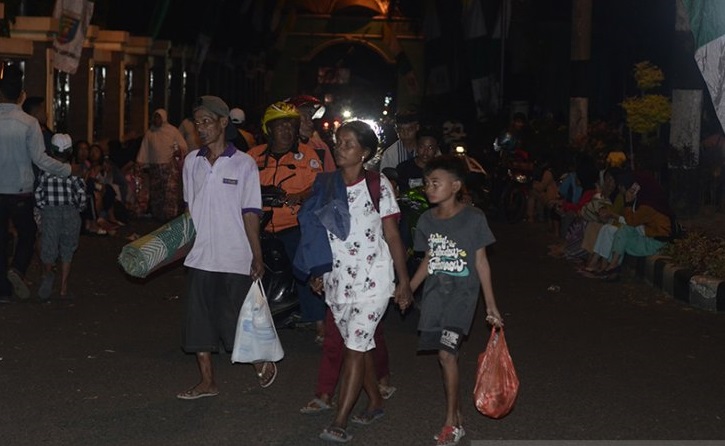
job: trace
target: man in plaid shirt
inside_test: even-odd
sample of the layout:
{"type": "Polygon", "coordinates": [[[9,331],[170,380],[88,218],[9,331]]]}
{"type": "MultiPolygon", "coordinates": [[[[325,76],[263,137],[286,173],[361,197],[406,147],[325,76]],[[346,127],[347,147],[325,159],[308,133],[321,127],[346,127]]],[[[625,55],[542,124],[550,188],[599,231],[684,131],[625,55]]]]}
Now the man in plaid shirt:
{"type": "MultiPolygon", "coordinates": [[[[42,301],[50,298],[54,283],[53,268],[59,256],[61,260],[61,283],[58,298],[63,299],[69,299],[73,297],[68,291],[68,281],[73,253],[77,249],[81,225],[80,213],[86,206],[87,201],[85,181],[77,176],[62,178],[44,171],[39,178],[39,183],[35,191],[36,204],[41,210],[41,260],[43,264],[44,273],[38,291],[38,295],[42,301]]],[[[68,134],[57,134],[52,137],[51,144],[52,156],[62,162],[70,162],[72,141],[68,134]]]]}

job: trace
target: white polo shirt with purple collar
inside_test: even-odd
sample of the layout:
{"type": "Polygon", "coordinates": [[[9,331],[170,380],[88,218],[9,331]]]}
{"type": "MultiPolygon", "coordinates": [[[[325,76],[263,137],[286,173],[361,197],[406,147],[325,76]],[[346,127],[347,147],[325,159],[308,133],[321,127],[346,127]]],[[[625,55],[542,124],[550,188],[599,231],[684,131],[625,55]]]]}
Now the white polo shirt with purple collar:
{"type": "Polygon", "coordinates": [[[205,158],[209,150],[206,146],[190,152],[185,159],[183,170],[183,193],[196,230],[196,237],[192,248],[183,265],[204,271],[232,273],[250,275],[252,256],[251,249],[244,226],[242,215],[248,212],[261,213],[261,194],[258,169],[255,161],[247,154],[237,150],[232,144],[228,144],[224,152],[213,165],[205,158]]]}

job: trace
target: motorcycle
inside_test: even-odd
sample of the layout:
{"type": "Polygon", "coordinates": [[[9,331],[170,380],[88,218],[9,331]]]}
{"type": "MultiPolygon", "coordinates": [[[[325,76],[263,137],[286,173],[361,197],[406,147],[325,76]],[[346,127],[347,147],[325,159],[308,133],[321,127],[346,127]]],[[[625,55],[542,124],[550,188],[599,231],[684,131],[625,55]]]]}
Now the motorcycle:
{"type": "Polygon", "coordinates": [[[522,150],[515,148],[516,142],[509,132],[505,134],[495,140],[493,144],[494,152],[498,153],[498,165],[495,176],[496,184],[494,188],[498,193],[497,198],[500,214],[508,223],[516,223],[522,220],[526,213],[527,203],[533,181],[534,164],[528,160],[528,154],[522,150]]]}
{"type": "MultiPolygon", "coordinates": [[[[266,229],[272,218],[272,210],[265,210],[262,215],[260,222],[261,234],[260,233],[265,271],[262,282],[273,318],[278,327],[291,325],[293,319],[293,315],[299,307],[299,303],[296,291],[296,283],[292,270],[292,262],[286,253],[285,247],[281,240],[272,232],[266,229]]],[[[281,208],[285,203],[286,192],[278,186],[261,186],[262,204],[264,208],[281,208]]]]}
{"type": "Polygon", "coordinates": [[[492,189],[491,178],[488,171],[474,158],[466,154],[468,153],[465,145],[459,144],[454,149],[456,155],[462,157],[466,162],[468,169],[468,173],[465,182],[466,189],[471,203],[488,214],[491,210],[491,195],[492,189]]]}

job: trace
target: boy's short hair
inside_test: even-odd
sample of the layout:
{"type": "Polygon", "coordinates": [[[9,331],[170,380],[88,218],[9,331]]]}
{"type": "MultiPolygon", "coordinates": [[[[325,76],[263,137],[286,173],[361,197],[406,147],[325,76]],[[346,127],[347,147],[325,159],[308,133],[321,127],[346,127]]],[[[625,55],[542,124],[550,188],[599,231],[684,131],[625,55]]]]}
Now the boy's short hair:
{"type": "Polygon", "coordinates": [[[435,127],[431,125],[424,124],[420,128],[417,133],[417,139],[420,140],[421,138],[428,137],[435,139],[438,144],[442,143],[441,142],[441,132],[435,127]]]}
{"type": "Polygon", "coordinates": [[[454,176],[458,180],[464,183],[468,172],[468,168],[466,162],[462,157],[455,155],[442,155],[432,159],[427,163],[423,169],[423,173],[426,177],[436,170],[443,170],[454,176]]]}
{"type": "Polygon", "coordinates": [[[8,65],[0,66],[1,69],[0,74],[0,91],[5,98],[10,101],[17,101],[21,94],[23,89],[23,72],[17,64],[10,64],[8,65]]]}
{"type": "Polygon", "coordinates": [[[410,107],[401,110],[396,113],[395,118],[395,123],[398,124],[417,123],[419,120],[419,114],[416,108],[410,107]]]}

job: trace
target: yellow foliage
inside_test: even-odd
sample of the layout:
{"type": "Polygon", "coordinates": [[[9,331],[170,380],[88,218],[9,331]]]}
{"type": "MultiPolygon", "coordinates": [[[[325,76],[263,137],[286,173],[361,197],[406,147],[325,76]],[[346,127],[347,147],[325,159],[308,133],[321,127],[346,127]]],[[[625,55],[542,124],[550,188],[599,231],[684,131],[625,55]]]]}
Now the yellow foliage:
{"type": "Polygon", "coordinates": [[[646,134],[656,130],[658,126],[669,121],[671,114],[671,105],[669,99],[661,95],[648,94],[637,97],[630,97],[625,99],[621,104],[626,112],[626,119],[628,127],[635,133],[646,134]]]}
{"type": "Polygon", "coordinates": [[[661,69],[657,66],[648,61],[642,61],[634,65],[634,77],[639,89],[644,91],[652,89],[660,86],[664,80],[664,75],[661,69]]]}

